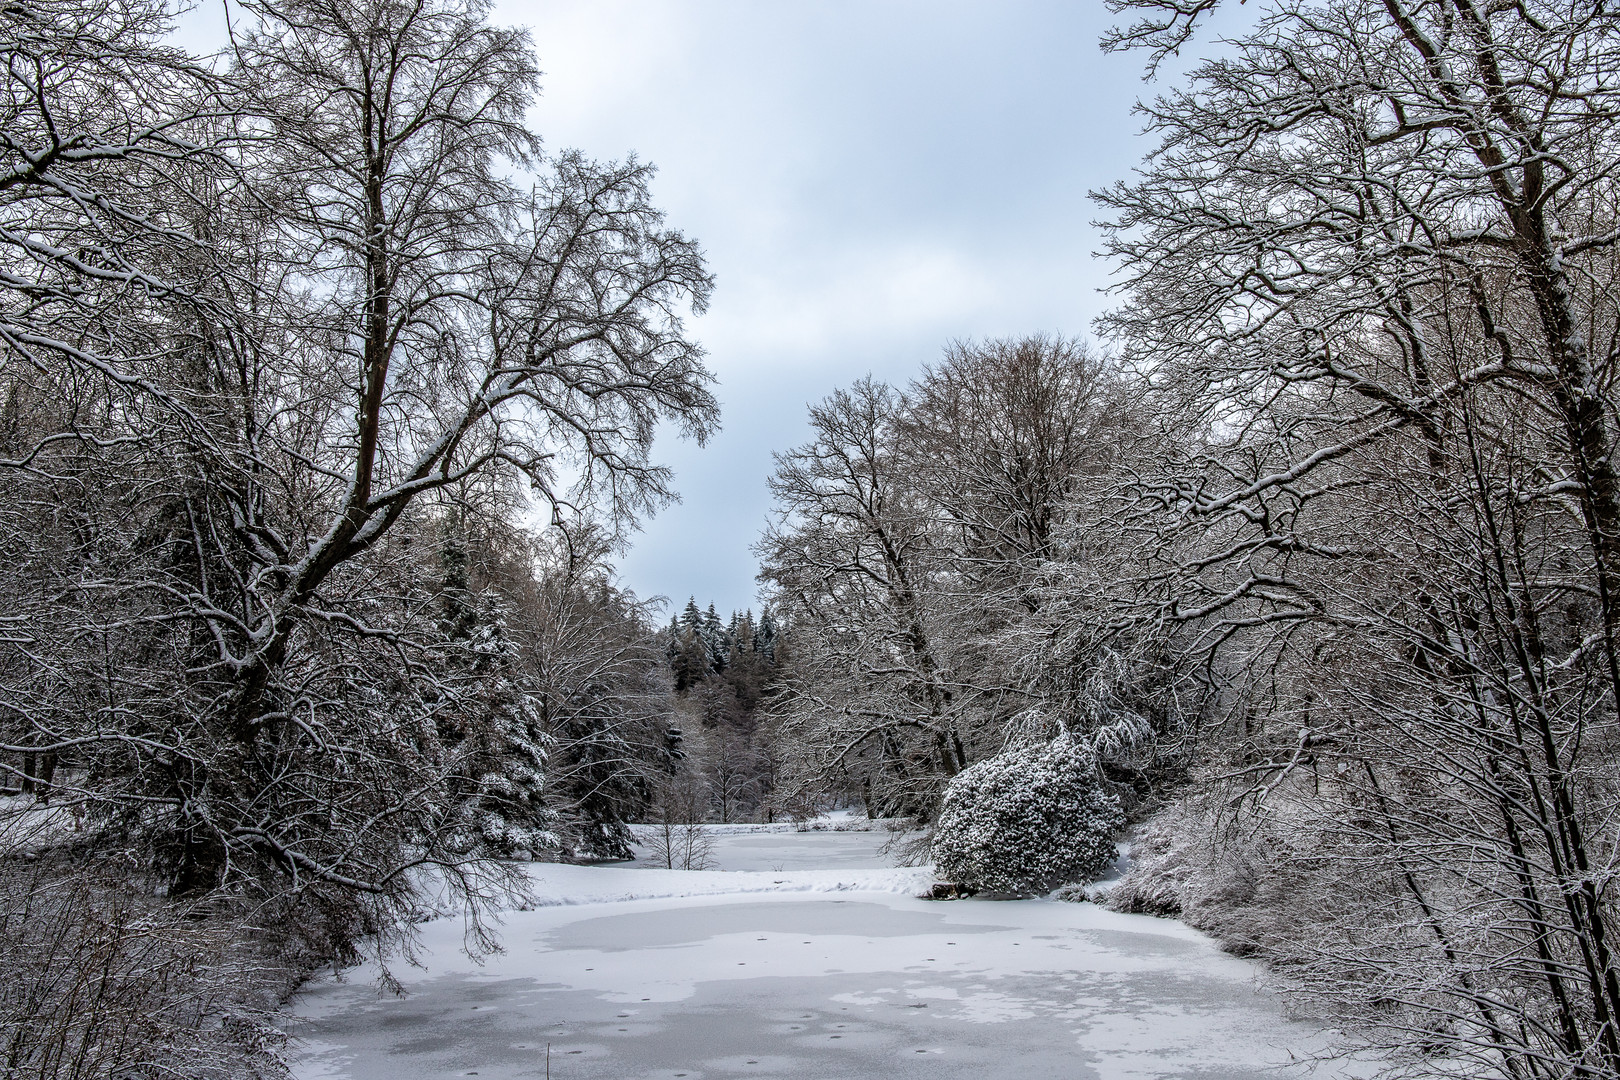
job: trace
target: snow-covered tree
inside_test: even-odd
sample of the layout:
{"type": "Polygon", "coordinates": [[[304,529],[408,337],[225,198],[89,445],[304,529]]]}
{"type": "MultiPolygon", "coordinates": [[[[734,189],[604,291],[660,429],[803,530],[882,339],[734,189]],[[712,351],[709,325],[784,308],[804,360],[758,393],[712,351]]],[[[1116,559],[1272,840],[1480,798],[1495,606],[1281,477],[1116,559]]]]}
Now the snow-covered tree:
{"type": "Polygon", "coordinates": [[[752,649],[774,663],[778,634],[776,621],[768,608],[761,613],[751,644],[752,649]]]}
{"type": "Polygon", "coordinates": [[[711,602],[702,618],[699,634],[707,655],[710,670],[717,673],[723,670],[729,658],[729,644],[725,628],[721,622],[715,607],[711,602]]]}
{"type": "Polygon", "coordinates": [[[405,902],[411,860],[456,862],[467,856],[437,849],[439,800],[405,792],[434,791],[443,762],[430,745],[437,672],[420,663],[416,590],[427,503],[522,486],[550,511],[591,504],[621,524],[669,496],[668,473],[648,458],[660,415],[702,435],[716,413],[700,353],[675,314],[711,287],[696,246],[661,223],[648,198],[646,168],[560,155],[542,169],[524,114],[539,78],[525,34],[488,25],[481,2],[269,0],[246,5],[229,82],[209,81],[156,42],[157,22],[96,46],[125,66],[117,84],[83,52],[123,8],[65,2],[5,15],[6,32],[23,29],[51,77],[35,88],[21,63],[6,68],[20,113],[8,119],[0,213],[21,274],[0,278],[5,309],[52,325],[6,324],[7,346],[27,354],[19,400],[48,400],[68,384],[107,406],[40,423],[1,468],[7,505],[48,509],[83,476],[99,504],[79,521],[7,521],[14,566],[51,558],[62,585],[27,601],[31,639],[6,687],[4,746],[98,757],[83,799],[163,840],[177,889],[209,890],[235,874],[405,902]],[[92,293],[130,288],[148,298],[138,316],[92,302],[92,293]],[[85,651],[87,633],[130,660],[115,677],[85,651]],[[96,685],[111,708],[89,713],[72,702],[96,685]],[[191,98],[220,105],[241,123],[200,116],[191,98]],[[117,145],[114,127],[138,140],[116,152],[66,150],[117,145]],[[98,264],[73,256],[95,232],[98,264]],[[508,176],[540,168],[534,185],[508,176]],[[31,689],[27,669],[52,673],[31,689]]]}
{"type": "Polygon", "coordinates": [[[564,846],[575,855],[593,858],[627,858],[631,855],[629,823],[643,816],[657,778],[667,774],[682,754],[680,730],[671,724],[673,705],[669,675],[645,605],[612,583],[606,538],[600,531],[579,530],[540,553],[541,575],[523,602],[521,644],[527,680],[550,751],[547,784],[548,804],[555,810],[564,846]]]}
{"type": "Polygon", "coordinates": [[[694,633],[700,632],[704,624],[704,618],[702,610],[697,606],[695,597],[690,597],[679,618],[681,627],[694,633]]]}
{"type": "Polygon", "coordinates": [[[796,761],[803,783],[855,784],[876,810],[932,816],[944,783],[975,759],[1002,745],[1011,719],[1043,693],[1025,662],[1032,650],[1020,627],[1037,609],[1063,530],[1090,511],[1105,478],[1122,460],[1129,426],[1117,369],[1078,342],[1033,338],[957,344],[902,392],[866,379],[810,408],[813,441],[779,456],[771,484],[777,516],[756,548],[775,604],[795,628],[789,688],[776,707],[803,752],[796,761]]]}
{"type": "MultiPolygon", "coordinates": [[[[1172,452],[1138,475],[1119,518],[1139,557],[1089,589],[1100,624],[1171,635],[1175,667],[1205,680],[1207,780],[1191,797],[1208,810],[1171,817],[1228,838],[1222,853],[1194,841],[1169,846],[1246,872],[1193,897],[1248,948],[1287,961],[1289,976],[1401,1051],[1477,1076],[1620,1076],[1620,911],[1604,881],[1620,807],[1620,478],[1616,465],[1620,120],[1620,13],[1604,3],[1322,0],[1268,5],[1252,27],[1143,110],[1160,143],[1138,176],[1103,192],[1122,300],[1104,323],[1149,378],[1144,390],[1172,452]]],[[[1144,16],[1115,39],[1165,53],[1178,47],[1217,0],[1119,0],[1144,16]]]]}
{"type": "Polygon", "coordinates": [[[892,812],[928,815],[943,782],[967,764],[965,705],[974,694],[964,688],[956,662],[965,639],[954,631],[965,621],[953,617],[959,594],[938,586],[949,568],[942,566],[929,512],[899,464],[893,435],[902,399],[890,386],[866,378],[811,407],[812,441],[776,456],[777,468],[770,480],[776,516],[755,548],[761,558],[761,578],[773,586],[777,608],[792,613],[795,668],[778,708],[796,744],[805,750],[804,769],[809,783],[852,771],[872,778],[892,812]]]}

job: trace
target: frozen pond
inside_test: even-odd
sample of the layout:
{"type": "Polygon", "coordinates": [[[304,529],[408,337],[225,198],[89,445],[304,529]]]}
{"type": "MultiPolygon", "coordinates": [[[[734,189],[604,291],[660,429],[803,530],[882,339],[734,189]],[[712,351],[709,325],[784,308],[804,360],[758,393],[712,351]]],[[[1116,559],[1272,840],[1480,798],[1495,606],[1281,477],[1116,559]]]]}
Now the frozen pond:
{"type": "MultiPolygon", "coordinates": [[[[1094,905],[1041,901],[924,901],[912,895],[928,880],[925,872],[883,867],[883,833],[729,833],[715,836],[718,871],[690,872],[618,867],[536,866],[537,890],[550,904],[507,916],[504,953],[478,966],[460,953],[460,922],[445,919],[424,928],[423,969],[396,968],[409,996],[380,998],[365,969],[311,984],[299,999],[297,1077],[399,1080],[420,1077],[545,1078],[559,1080],[929,1078],[1283,1078],[1307,1073],[1288,1061],[1326,1045],[1317,1028],[1285,1019],[1275,1001],[1254,987],[1255,970],[1176,922],[1111,913],[1094,905]]],[[[1337,1066],[1323,1066],[1312,1076],[1348,1076],[1337,1066]]]]}
{"type": "MultiPolygon", "coordinates": [[[[713,826],[706,828],[712,845],[706,870],[753,871],[886,868],[894,866],[894,861],[884,850],[892,834],[881,828],[862,829],[832,828],[796,830],[790,825],[776,826],[713,826]]],[[[626,865],[637,867],[661,866],[649,859],[644,856],[626,865]]],[[[834,818],[832,825],[848,825],[848,819],[834,818]]]]}

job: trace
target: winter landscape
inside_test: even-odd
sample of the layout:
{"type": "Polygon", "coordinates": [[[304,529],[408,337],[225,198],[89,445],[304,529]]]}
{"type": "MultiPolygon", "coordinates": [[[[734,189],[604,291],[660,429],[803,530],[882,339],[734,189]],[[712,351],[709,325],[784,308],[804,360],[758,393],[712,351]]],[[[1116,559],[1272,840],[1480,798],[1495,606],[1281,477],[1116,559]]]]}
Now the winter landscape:
{"type": "MultiPolygon", "coordinates": [[[[709,871],[550,866],[534,870],[535,905],[504,919],[505,955],[469,964],[453,919],[429,924],[421,969],[404,974],[407,997],[379,997],[365,967],[309,985],[297,1001],[295,1076],[390,1080],[401,1075],[518,1078],[549,1074],[556,1078],[875,1077],[1277,1078],[1294,1076],[1337,1047],[1332,1033],[1284,1018],[1279,1002],[1256,987],[1257,969],[1174,921],[1115,914],[1096,904],[1044,900],[939,902],[917,898],[931,883],[926,871],[889,869],[886,831],[799,831],[792,828],[704,826],[714,835],[709,871]]],[[[1333,1060],[1309,1074],[1326,1077],[1369,1076],[1366,1066],[1333,1060]]]]}
{"type": "Polygon", "coordinates": [[[1620,6],[1605,0],[977,0],[747,3],[742,0],[4,0],[0,189],[0,1080],[297,1080],[426,1077],[1402,1078],[1620,1080],[1620,6]]]}

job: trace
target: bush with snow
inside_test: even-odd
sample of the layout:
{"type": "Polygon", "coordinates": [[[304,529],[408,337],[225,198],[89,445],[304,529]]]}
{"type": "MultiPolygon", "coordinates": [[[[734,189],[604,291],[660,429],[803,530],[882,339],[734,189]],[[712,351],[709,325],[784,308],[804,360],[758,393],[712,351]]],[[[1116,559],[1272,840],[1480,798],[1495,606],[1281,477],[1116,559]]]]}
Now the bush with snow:
{"type": "Polygon", "coordinates": [[[1024,895],[1042,894],[1064,883],[1100,877],[1115,857],[1114,835],[1125,823],[1118,799],[1105,789],[1092,753],[1064,733],[1049,742],[1016,745],[959,773],[947,787],[936,825],[932,851],[937,873],[943,878],[990,892],[1024,895]]]}

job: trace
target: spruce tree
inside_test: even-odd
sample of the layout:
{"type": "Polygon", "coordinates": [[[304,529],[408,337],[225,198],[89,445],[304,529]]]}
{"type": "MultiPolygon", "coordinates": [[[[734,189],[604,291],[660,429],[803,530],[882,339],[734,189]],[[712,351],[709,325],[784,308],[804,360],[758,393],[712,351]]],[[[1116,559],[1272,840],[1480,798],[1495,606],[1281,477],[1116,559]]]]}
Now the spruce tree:
{"type": "Polygon", "coordinates": [[[440,634],[441,697],[435,710],[435,728],[446,754],[449,796],[456,808],[454,848],[500,857],[545,857],[559,851],[556,814],[547,805],[546,776],[549,753],[535,701],[519,684],[517,649],[509,629],[511,611],[495,588],[472,589],[470,555],[460,525],[447,521],[443,532],[440,634]]]}
{"type": "Polygon", "coordinates": [[[681,628],[696,632],[701,630],[704,622],[703,614],[696,604],[695,597],[690,597],[680,617],[681,628]]]}
{"type": "Polygon", "coordinates": [[[708,651],[697,631],[683,628],[678,639],[677,654],[671,664],[677,692],[683,692],[704,681],[709,674],[710,666],[708,651]]]}
{"type": "Polygon", "coordinates": [[[670,624],[666,631],[667,640],[665,644],[666,659],[673,671],[680,654],[680,646],[682,630],[678,617],[672,615],[670,624]]]}
{"type": "Polygon", "coordinates": [[[776,648],[779,635],[776,624],[768,609],[762,612],[753,640],[753,650],[757,653],[761,654],[769,661],[774,663],[776,656],[776,648]]]}
{"type": "Polygon", "coordinates": [[[726,645],[725,632],[712,602],[703,616],[701,636],[708,653],[710,672],[718,673],[724,670],[729,652],[726,645]]]}

